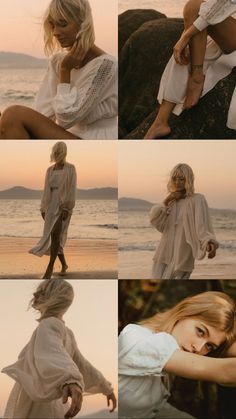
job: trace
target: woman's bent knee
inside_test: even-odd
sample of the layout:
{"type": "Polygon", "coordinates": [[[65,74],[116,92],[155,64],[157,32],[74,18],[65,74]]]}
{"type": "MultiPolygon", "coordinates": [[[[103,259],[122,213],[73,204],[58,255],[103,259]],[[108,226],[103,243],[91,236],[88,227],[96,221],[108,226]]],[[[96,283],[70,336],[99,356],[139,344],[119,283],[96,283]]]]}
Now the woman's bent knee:
{"type": "Polygon", "coordinates": [[[185,20],[188,19],[190,19],[195,20],[198,15],[200,7],[203,1],[204,0],[188,0],[188,1],[185,5],[183,11],[183,16],[185,20]]]}

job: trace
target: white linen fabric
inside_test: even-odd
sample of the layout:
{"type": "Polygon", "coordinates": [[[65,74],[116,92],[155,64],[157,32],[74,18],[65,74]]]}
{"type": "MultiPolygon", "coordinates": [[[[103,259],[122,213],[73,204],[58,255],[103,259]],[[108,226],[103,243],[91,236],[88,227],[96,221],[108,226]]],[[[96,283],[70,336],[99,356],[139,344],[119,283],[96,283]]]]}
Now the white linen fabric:
{"type": "Polygon", "coordinates": [[[173,336],[165,332],[155,333],[143,326],[130,324],[121,331],[119,338],[119,418],[155,418],[164,406],[170,394],[169,391],[170,387],[168,374],[163,371],[165,365],[175,351],[180,348],[173,336]]]}
{"type": "Polygon", "coordinates": [[[80,352],[75,341],[72,331],[65,326],[64,322],[54,317],[50,317],[40,321],[39,325],[33,334],[29,342],[21,352],[16,363],[7,367],[3,368],[2,372],[7,374],[16,381],[8,400],[4,416],[4,418],[31,419],[54,419],[64,418],[64,413],[69,408],[61,403],[62,389],[65,384],[74,383],[78,384],[82,391],[93,394],[100,393],[107,395],[112,392],[111,384],[104,378],[102,374],[87,361],[80,352]]]}
{"type": "Polygon", "coordinates": [[[117,126],[118,91],[117,82],[118,78],[117,73],[117,63],[115,58],[108,54],[104,54],[90,61],[83,67],[79,69],[71,69],[71,83],[59,83],[60,64],[67,52],[61,52],[52,56],[50,60],[47,72],[37,95],[35,103],[35,109],[44,115],[56,121],[60,126],[69,131],[79,138],[95,140],[96,139],[118,139],[117,126]]]}
{"type": "Polygon", "coordinates": [[[188,279],[193,271],[195,259],[204,259],[208,242],[212,241],[218,246],[213,230],[206,198],[202,194],[196,193],[194,195],[177,201],[173,201],[168,207],[164,206],[156,205],[151,209],[150,216],[150,222],[156,229],[162,233],[162,238],[156,250],[153,260],[152,277],[156,279],[188,279]]]}
{"type": "Polygon", "coordinates": [[[61,215],[63,210],[68,212],[67,218],[62,221],[62,228],[60,238],[60,244],[59,253],[63,253],[63,248],[66,242],[68,229],[73,208],[75,206],[76,186],[76,171],[74,165],[65,162],[63,170],[54,170],[54,165],[49,167],[46,173],[46,175],[43,195],[41,202],[41,212],[45,214],[45,219],[43,233],[42,237],[36,246],[29,250],[29,252],[40,257],[50,253],[51,237],[51,233],[56,222],[61,215]]]}
{"type": "MultiPolygon", "coordinates": [[[[185,98],[187,85],[190,69],[190,65],[184,66],[177,64],[172,56],[166,66],[160,84],[157,98],[160,104],[165,100],[176,103],[173,113],[177,115],[181,114],[183,110],[183,105],[185,98]]],[[[208,93],[219,81],[231,73],[232,69],[236,66],[236,50],[230,54],[224,54],[218,45],[208,36],[206,52],[204,61],[203,70],[205,77],[203,89],[201,97],[208,93]]],[[[204,29],[209,25],[214,25],[221,22],[236,12],[236,4],[228,0],[208,0],[203,2],[200,8],[199,15],[194,24],[200,31],[204,29]]],[[[234,89],[228,113],[227,126],[232,129],[236,130],[236,88],[234,89]]]]}

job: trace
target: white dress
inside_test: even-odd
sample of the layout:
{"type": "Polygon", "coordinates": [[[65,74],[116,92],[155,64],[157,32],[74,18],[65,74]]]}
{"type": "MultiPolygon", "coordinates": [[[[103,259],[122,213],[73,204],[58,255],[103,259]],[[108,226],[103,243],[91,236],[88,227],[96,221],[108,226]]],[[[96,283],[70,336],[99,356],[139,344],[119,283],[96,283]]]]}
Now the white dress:
{"type": "MultiPolygon", "coordinates": [[[[179,116],[183,110],[183,104],[185,99],[186,89],[190,70],[190,66],[176,64],[173,55],[165,68],[161,81],[157,98],[160,104],[165,100],[176,103],[173,113],[179,116]]],[[[232,69],[236,66],[236,51],[229,54],[224,54],[217,44],[208,36],[207,48],[203,66],[203,71],[205,75],[204,85],[201,97],[207,93],[222,79],[231,73],[232,69]]],[[[194,24],[200,31],[204,29],[209,25],[214,25],[221,22],[236,12],[236,3],[229,0],[207,0],[201,5],[198,17],[194,24]]],[[[235,88],[228,113],[227,127],[236,130],[236,88],[235,88]]]]}
{"type": "Polygon", "coordinates": [[[108,54],[104,54],[92,60],[80,69],[71,69],[71,83],[59,83],[60,64],[67,52],[61,52],[52,56],[49,63],[48,69],[43,82],[36,97],[35,106],[36,110],[49,118],[54,119],[60,126],[69,131],[79,138],[95,140],[98,139],[108,139],[112,140],[118,138],[117,119],[118,100],[117,73],[117,63],[115,58],[108,54]]]}
{"type": "Polygon", "coordinates": [[[150,222],[156,229],[162,233],[162,238],[156,250],[153,260],[152,277],[155,279],[189,279],[190,275],[194,268],[194,259],[204,259],[208,242],[212,241],[218,246],[214,233],[211,222],[208,206],[204,196],[200,194],[194,194],[193,196],[173,202],[168,207],[157,205],[152,208],[150,214],[150,222]]]}
{"type": "Polygon", "coordinates": [[[112,392],[111,384],[104,378],[102,374],[85,359],[77,347],[73,332],[65,326],[64,322],[54,317],[50,317],[40,321],[39,325],[33,334],[29,342],[21,352],[16,363],[5,368],[1,371],[7,374],[16,381],[9,397],[4,415],[4,418],[13,419],[57,419],[64,418],[65,411],[68,410],[68,406],[63,405],[61,400],[63,385],[71,383],[77,383],[83,391],[93,394],[100,393],[107,395],[112,392]]]}
{"type": "MultiPolygon", "coordinates": [[[[41,212],[45,212],[45,219],[43,233],[42,237],[36,246],[29,250],[29,253],[36,255],[41,257],[46,254],[50,254],[51,237],[51,233],[56,222],[61,214],[62,210],[66,210],[68,214],[66,219],[62,221],[62,227],[60,237],[60,243],[59,254],[63,253],[63,249],[66,242],[68,229],[71,217],[72,209],[70,210],[66,204],[62,205],[61,200],[61,189],[63,185],[66,180],[66,173],[68,165],[74,173],[74,166],[66,163],[62,170],[54,170],[53,166],[50,167],[47,172],[43,197],[42,196],[41,212]],[[50,191],[50,198],[48,201],[47,205],[45,205],[45,196],[48,192],[48,188],[50,191]]],[[[71,183],[70,188],[75,195],[76,181],[76,176],[71,183]]],[[[71,193],[70,191],[67,192],[71,193]]]]}
{"type": "Polygon", "coordinates": [[[119,418],[133,419],[144,418],[164,418],[162,417],[176,418],[181,417],[186,418],[191,416],[183,412],[183,415],[176,409],[171,410],[167,400],[170,395],[170,382],[168,374],[163,370],[164,366],[171,357],[175,351],[180,349],[178,344],[172,335],[164,332],[155,333],[143,326],[130,324],[121,331],[119,338],[119,418]],[[169,409],[172,413],[172,417],[165,414],[169,409]],[[173,415],[173,410],[177,415],[173,415]]]}

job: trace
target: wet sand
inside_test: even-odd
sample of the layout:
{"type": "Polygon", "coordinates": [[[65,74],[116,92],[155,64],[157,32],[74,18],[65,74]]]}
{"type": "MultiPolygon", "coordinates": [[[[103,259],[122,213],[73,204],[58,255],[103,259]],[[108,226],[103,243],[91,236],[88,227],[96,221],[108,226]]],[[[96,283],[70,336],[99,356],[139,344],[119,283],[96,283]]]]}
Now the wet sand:
{"type": "MultiPolygon", "coordinates": [[[[117,250],[117,242],[114,240],[87,240],[69,239],[66,244],[65,249],[65,255],[69,268],[65,277],[67,279],[114,279],[118,277],[117,267],[118,263],[117,250]]],[[[0,279],[32,279],[41,278],[45,270],[49,260],[49,256],[38,257],[28,253],[28,250],[37,243],[38,239],[32,238],[0,238],[0,279]]],[[[55,272],[52,276],[56,276],[60,271],[60,263],[57,258],[55,265],[55,272]]]]}

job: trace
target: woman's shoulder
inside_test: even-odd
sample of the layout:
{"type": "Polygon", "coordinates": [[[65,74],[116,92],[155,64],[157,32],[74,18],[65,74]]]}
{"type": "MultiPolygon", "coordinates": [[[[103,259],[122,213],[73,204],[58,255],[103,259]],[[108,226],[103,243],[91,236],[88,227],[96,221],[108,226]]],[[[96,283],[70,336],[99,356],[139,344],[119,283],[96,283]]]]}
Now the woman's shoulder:
{"type": "Polygon", "coordinates": [[[153,336],[157,337],[158,339],[165,340],[170,340],[174,339],[172,335],[166,332],[154,332],[150,329],[142,325],[136,324],[129,324],[122,330],[121,334],[124,335],[134,335],[142,337],[146,337],[153,336]]]}
{"type": "Polygon", "coordinates": [[[65,323],[61,320],[56,317],[53,316],[45,318],[39,321],[38,330],[45,332],[47,331],[45,330],[51,330],[60,334],[65,332],[66,328],[65,323]]]}
{"type": "Polygon", "coordinates": [[[205,201],[206,199],[204,195],[200,193],[194,193],[190,198],[195,201],[197,202],[198,201],[205,201]]]}
{"type": "Polygon", "coordinates": [[[75,171],[76,170],[75,165],[72,164],[68,162],[66,162],[65,165],[65,167],[69,169],[70,170],[75,171]]]}

